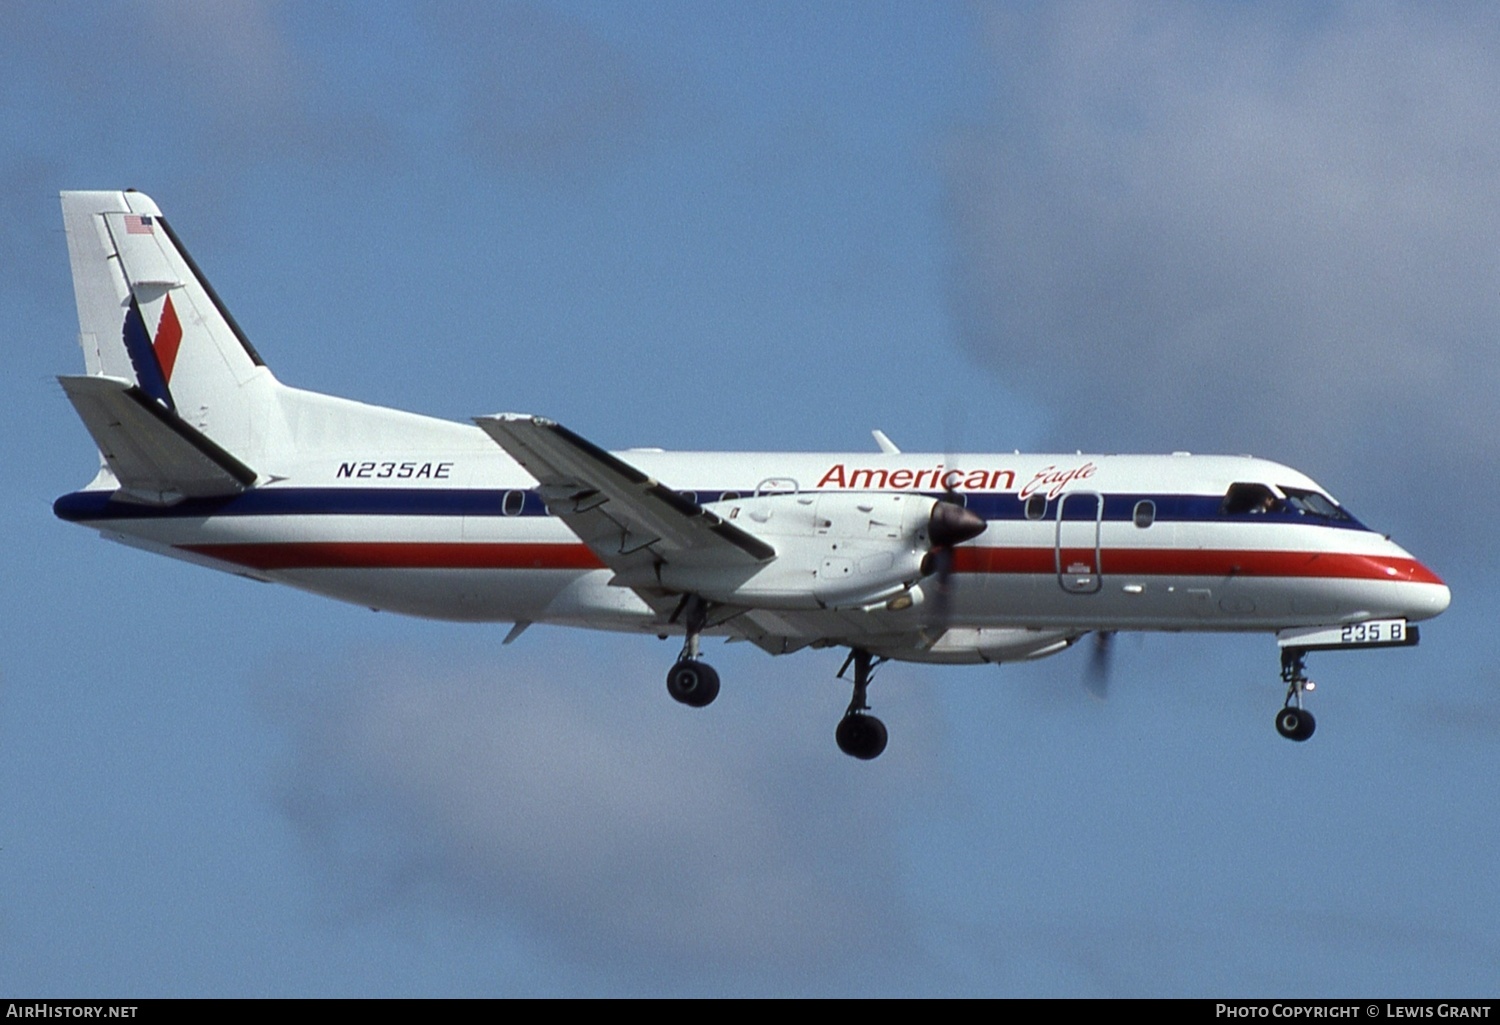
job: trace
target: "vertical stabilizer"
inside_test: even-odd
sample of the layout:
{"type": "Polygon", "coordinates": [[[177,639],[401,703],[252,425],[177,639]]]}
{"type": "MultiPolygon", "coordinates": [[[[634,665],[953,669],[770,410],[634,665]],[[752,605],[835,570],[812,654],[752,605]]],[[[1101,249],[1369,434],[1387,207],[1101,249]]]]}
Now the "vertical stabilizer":
{"type": "Polygon", "coordinates": [[[153,402],[231,451],[250,452],[265,435],[275,381],[148,196],[137,192],[64,192],[61,196],[80,324],[80,338],[88,374],[129,381],[153,402]]]}

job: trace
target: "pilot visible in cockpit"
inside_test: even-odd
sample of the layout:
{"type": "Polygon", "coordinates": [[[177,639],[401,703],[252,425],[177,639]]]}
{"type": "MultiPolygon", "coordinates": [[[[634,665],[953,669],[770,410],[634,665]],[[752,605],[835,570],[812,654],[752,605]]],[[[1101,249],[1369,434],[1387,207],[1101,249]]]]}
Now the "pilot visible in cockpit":
{"type": "Polygon", "coordinates": [[[1250,508],[1249,512],[1253,514],[1264,514],[1278,511],[1282,505],[1281,501],[1271,492],[1267,489],[1250,508]]]}

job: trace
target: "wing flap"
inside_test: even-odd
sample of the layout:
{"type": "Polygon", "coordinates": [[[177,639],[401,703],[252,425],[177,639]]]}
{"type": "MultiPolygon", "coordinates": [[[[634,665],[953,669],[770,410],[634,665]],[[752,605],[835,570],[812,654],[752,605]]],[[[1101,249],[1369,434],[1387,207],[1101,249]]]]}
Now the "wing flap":
{"type": "Polygon", "coordinates": [[[100,376],[63,376],[58,379],[125,493],[119,497],[148,504],[167,505],[185,498],[228,496],[242,492],[253,484],[258,474],[171,411],[149,398],[139,387],[123,379],[100,376]]]}
{"type": "Polygon", "coordinates": [[[758,567],[775,557],[776,549],[553,421],[521,414],[501,414],[476,419],[476,423],[504,450],[538,480],[543,501],[610,567],[626,577],[637,578],[640,568],[659,562],[730,569],[758,567]]]}

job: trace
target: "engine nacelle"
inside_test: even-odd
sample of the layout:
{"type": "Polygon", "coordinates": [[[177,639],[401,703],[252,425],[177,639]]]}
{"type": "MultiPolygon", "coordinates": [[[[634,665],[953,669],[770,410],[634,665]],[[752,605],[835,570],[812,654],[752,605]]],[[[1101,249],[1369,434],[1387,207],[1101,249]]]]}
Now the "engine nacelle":
{"type": "Polygon", "coordinates": [[[932,548],[932,524],[948,522],[949,517],[933,515],[939,500],[916,494],[869,493],[793,494],[755,496],[712,503],[705,508],[772,545],[778,554],[766,565],[733,571],[715,567],[695,567],[680,561],[661,567],[660,583],[670,589],[697,594],[711,601],[744,606],[790,610],[857,608],[885,601],[909,589],[924,573],[923,561],[932,548]]]}

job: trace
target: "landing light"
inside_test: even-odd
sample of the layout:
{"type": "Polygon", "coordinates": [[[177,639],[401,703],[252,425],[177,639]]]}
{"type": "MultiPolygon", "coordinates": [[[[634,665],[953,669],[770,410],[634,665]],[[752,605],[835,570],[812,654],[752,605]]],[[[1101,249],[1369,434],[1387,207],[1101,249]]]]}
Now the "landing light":
{"type": "Polygon", "coordinates": [[[911,607],[916,603],[913,595],[909,592],[898,595],[885,604],[885,608],[891,611],[901,611],[911,607]]]}

